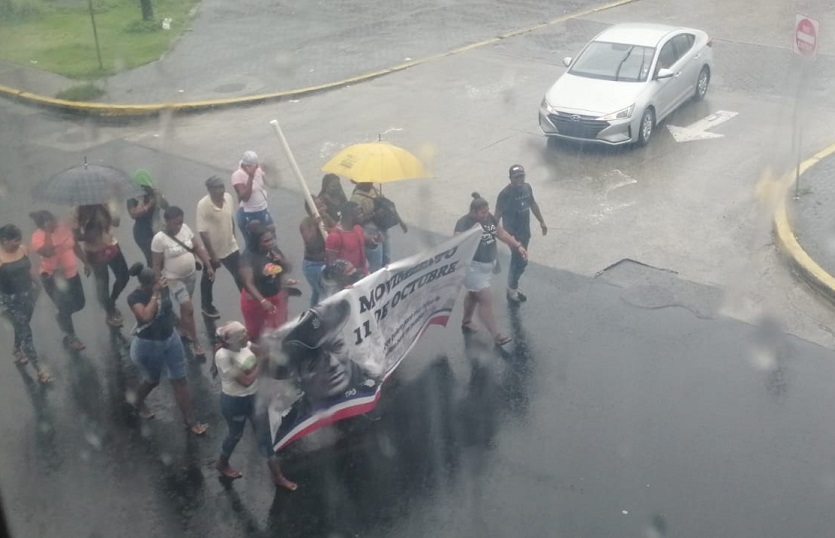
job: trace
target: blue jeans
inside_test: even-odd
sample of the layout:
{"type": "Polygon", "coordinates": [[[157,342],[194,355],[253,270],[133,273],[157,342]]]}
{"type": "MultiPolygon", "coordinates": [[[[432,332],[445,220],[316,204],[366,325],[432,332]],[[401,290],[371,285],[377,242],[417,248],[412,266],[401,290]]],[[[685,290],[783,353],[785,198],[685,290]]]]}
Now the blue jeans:
{"type": "Polygon", "coordinates": [[[326,294],[321,279],[321,274],[325,266],[324,261],[315,261],[304,259],[302,267],[303,273],[311,288],[310,307],[314,306],[319,303],[320,299],[326,294]]]}
{"type": "Polygon", "coordinates": [[[236,213],[236,220],[238,227],[244,238],[247,249],[250,249],[249,233],[246,226],[251,222],[256,220],[269,227],[275,224],[268,210],[249,212],[244,211],[243,208],[239,207],[236,213]]]}
{"type": "MultiPolygon", "coordinates": [[[[508,273],[508,288],[514,290],[518,288],[519,281],[528,263],[527,259],[523,258],[517,249],[511,249],[511,258],[508,273]]],[[[530,239],[523,237],[521,238],[517,237],[517,240],[527,249],[530,239]]]]}
{"type": "Polygon", "coordinates": [[[130,350],[130,357],[140,371],[145,381],[155,384],[159,383],[163,368],[169,380],[182,379],[186,377],[186,372],[184,350],[180,337],[176,331],[172,331],[171,336],[165,340],[154,340],[135,337],[131,343],[130,350]]]}
{"type": "Polygon", "coordinates": [[[366,244],[365,251],[369,274],[375,272],[383,267],[383,244],[378,244],[372,248],[367,245],[366,244]]]}
{"type": "Polygon", "coordinates": [[[228,432],[222,444],[221,455],[228,459],[242,437],[247,420],[251,422],[259,450],[263,456],[269,457],[273,455],[272,451],[268,419],[266,413],[256,415],[255,394],[246,396],[232,396],[221,392],[220,400],[221,412],[227,422],[228,432]]]}
{"type": "Polygon", "coordinates": [[[391,260],[390,254],[391,248],[389,234],[389,230],[383,230],[382,233],[384,239],[382,245],[382,266],[390,264],[391,260]]]}

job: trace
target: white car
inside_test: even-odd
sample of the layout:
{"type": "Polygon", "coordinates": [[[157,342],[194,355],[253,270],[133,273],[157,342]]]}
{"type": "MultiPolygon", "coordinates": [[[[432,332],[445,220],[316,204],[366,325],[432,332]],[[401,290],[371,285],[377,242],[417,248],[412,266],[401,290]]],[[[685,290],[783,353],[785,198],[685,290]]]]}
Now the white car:
{"type": "Polygon", "coordinates": [[[712,41],[705,32],[695,29],[654,24],[613,24],[585,46],[576,58],[565,58],[564,63],[569,69],[548,89],[540,106],[539,123],[544,134],[550,137],[596,142],[614,145],[633,143],[644,145],[649,142],[657,124],[690,98],[704,99],[711,78],[713,58],[712,41]]]}

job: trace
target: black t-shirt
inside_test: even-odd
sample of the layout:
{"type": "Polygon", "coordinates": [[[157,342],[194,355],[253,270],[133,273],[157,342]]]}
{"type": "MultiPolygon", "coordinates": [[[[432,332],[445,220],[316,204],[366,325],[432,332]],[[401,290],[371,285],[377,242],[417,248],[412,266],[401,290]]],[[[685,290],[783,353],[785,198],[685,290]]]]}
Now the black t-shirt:
{"type": "Polygon", "coordinates": [[[497,253],[497,223],[492,215],[489,216],[486,223],[482,223],[473,218],[469,213],[460,218],[455,225],[455,232],[465,232],[471,228],[476,224],[480,224],[482,228],[482,233],[481,240],[474,256],[473,261],[487,263],[495,261],[497,253]]]}
{"type": "Polygon", "coordinates": [[[242,254],[241,261],[242,265],[250,267],[253,272],[253,278],[254,284],[259,293],[264,297],[271,297],[277,294],[281,291],[281,277],[284,270],[283,257],[279,254],[270,253],[266,254],[247,250],[242,254]]]}
{"type": "MultiPolygon", "coordinates": [[[[153,209],[135,219],[135,227],[145,229],[152,232],[153,226],[154,211],[156,208],[153,209]]],[[[151,202],[153,202],[153,198],[147,195],[145,195],[127,200],[127,207],[130,211],[139,205],[140,201],[144,204],[151,202]]]]}
{"type": "Polygon", "coordinates": [[[534,199],[531,186],[527,183],[524,183],[517,187],[510,183],[499,193],[496,204],[496,209],[502,213],[502,222],[504,229],[521,241],[531,238],[530,223],[530,209],[534,199]]]}
{"type": "MultiPolygon", "coordinates": [[[[139,323],[139,329],[136,334],[137,337],[149,340],[166,340],[171,337],[174,329],[176,320],[170,299],[167,288],[160,293],[160,303],[158,306],[157,314],[151,322],[147,324],[139,323]]],[[[127,299],[127,304],[131,307],[136,304],[146,305],[150,302],[153,292],[138,288],[129,295],[127,299]]]]}

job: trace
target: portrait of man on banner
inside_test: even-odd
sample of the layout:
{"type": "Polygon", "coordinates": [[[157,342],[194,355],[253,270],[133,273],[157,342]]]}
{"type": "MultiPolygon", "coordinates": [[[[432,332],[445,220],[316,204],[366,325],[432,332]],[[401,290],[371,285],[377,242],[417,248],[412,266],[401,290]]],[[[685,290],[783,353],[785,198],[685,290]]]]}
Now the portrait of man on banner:
{"type": "Polygon", "coordinates": [[[351,335],[346,335],[343,330],[350,317],[351,304],[347,299],[321,303],[306,312],[281,340],[281,350],[285,356],[291,374],[298,384],[301,395],[290,407],[281,413],[281,419],[275,430],[274,440],[278,447],[285,445],[315,429],[344,418],[367,412],[374,408],[382,380],[363,369],[356,357],[352,357],[354,349],[346,340],[351,335]],[[317,415],[324,410],[337,411],[322,419],[316,420],[317,415]]]}

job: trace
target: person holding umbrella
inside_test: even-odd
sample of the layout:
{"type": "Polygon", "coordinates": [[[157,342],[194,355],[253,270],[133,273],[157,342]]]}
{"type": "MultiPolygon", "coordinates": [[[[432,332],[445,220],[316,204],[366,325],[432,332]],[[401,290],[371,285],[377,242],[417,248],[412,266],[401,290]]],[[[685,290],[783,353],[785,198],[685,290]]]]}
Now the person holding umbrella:
{"type": "Polygon", "coordinates": [[[58,309],[56,317],[59,327],[64,333],[64,345],[73,350],[80,351],[86,347],[76,336],[72,315],[84,308],[86,300],[77,266],[79,258],[83,263],[85,272],[89,275],[91,270],[82,250],[75,242],[72,231],[68,225],[59,222],[51,212],[42,210],[29,213],[37,228],[33,233],[31,239],[31,247],[40,257],[40,266],[38,272],[45,291],[58,309]]]}
{"type": "Polygon", "coordinates": [[[28,248],[22,244],[22,234],[19,228],[11,223],[0,227],[0,310],[10,321],[14,331],[14,342],[13,355],[18,365],[32,364],[37,374],[38,381],[43,384],[50,383],[53,379],[49,372],[40,366],[33,341],[33,335],[30,323],[34,309],[37,285],[33,278],[28,248]]]}
{"type": "Polygon", "coordinates": [[[97,298],[106,311],[106,323],[116,329],[124,324],[121,313],[116,306],[116,301],[129,282],[128,266],[112,228],[119,227],[119,218],[113,216],[106,204],[79,205],[75,210],[73,224],[76,240],[82,243],[83,252],[90,265],[96,284],[97,298]],[[115,279],[111,291],[109,283],[109,271],[113,272],[115,279]]]}
{"type": "Polygon", "coordinates": [[[331,173],[323,175],[321,189],[318,195],[319,199],[324,202],[327,213],[334,222],[338,220],[340,207],[348,200],[338,175],[331,173]]]}
{"type": "Polygon", "coordinates": [[[478,329],[471,320],[478,306],[478,315],[493,338],[496,346],[500,347],[509,343],[512,338],[499,332],[494,313],[490,282],[497,259],[497,240],[502,241],[518,251],[523,258],[528,257],[524,246],[502,228],[490,212],[488,202],[474,191],[469,211],[457,221],[454,231],[455,235],[465,232],[478,224],[482,229],[481,240],[464,280],[466,291],[462,324],[462,330],[465,334],[478,333],[478,329]]]}

